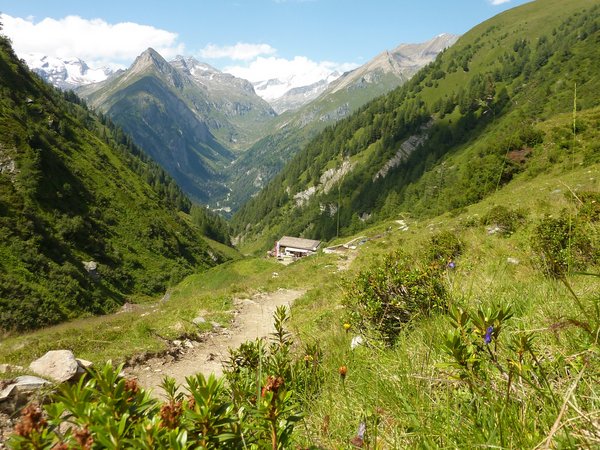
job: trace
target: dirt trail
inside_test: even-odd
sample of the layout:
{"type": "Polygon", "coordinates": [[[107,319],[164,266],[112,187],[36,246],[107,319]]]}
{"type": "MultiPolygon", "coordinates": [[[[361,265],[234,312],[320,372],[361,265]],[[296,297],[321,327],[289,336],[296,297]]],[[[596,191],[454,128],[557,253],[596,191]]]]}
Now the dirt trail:
{"type": "Polygon", "coordinates": [[[229,348],[235,348],[246,341],[266,336],[273,331],[273,314],[277,307],[283,305],[289,306],[305,292],[301,291],[280,289],[272,293],[256,294],[250,299],[235,300],[235,305],[237,313],[230,328],[221,330],[218,334],[210,334],[204,342],[195,342],[193,346],[185,351],[177,360],[171,361],[167,358],[152,358],[140,365],[126,369],[127,376],[137,377],[139,382],[144,388],[153,389],[156,393],[160,390],[159,386],[166,375],[174,378],[180,384],[184,384],[186,377],[200,372],[206,375],[213,373],[217,375],[222,375],[222,363],[229,355],[229,348]]]}

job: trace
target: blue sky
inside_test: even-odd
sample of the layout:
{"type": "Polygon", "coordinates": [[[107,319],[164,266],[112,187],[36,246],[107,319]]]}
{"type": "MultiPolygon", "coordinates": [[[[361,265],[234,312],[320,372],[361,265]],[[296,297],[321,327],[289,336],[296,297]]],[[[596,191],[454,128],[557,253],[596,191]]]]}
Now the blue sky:
{"type": "Polygon", "coordinates": [[[508,8],[523,4],[526,0],[377,0],[362,1],[340,0],[198,0],[194,1],[122,0],[85,1],[9,0],[0,4],[5,33],[12,39],[17,53],[39,52],[53,56],[77,56],[93,65],[129,65],[138,53],[151,45],[168,59],[180,53],[194,56],[221,69],[233,72],[244,69],[247,76],[262,77],[263,73],[287,65],[288,70],[302,70],[303,66],[346,69],[362,64],[384,50],[395,48],[399,43],[423,42],[442,32],[462,34],[477,24],[508,8]]]}

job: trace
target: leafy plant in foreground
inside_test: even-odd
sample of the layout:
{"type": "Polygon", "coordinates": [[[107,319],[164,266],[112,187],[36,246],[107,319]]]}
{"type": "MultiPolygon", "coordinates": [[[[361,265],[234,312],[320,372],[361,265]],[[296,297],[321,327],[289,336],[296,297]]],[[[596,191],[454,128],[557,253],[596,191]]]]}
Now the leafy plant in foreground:
{"type": "Polygon", "coordinates": [[[312,347],[312,354],[299,359],[293,356],[291,334],[283,327],[289,318],[287,310],[282,307],[275,314],[275,331],[268,345],[261,341],[249,342],[232,351],[230,367],[223,379],[199,374],[187,378],[183,389],[167,376],[162,385],[167,400],[161,402],[142,389],[134,379],[125,379],[120,376],[122,366],[114,368],[110,363],[82,378],[77,384],[61,386],[43,409],[33,405],[24,410],[22,419],[9,443],[11,449],[50,448],[119,449],[124,448],[149,449],[226,448],[230,449],[291,448],[294,426],[302,417],[300,411],[301,394],[314,393],[320,384],[320,352],[317,347],[312,347]]]}

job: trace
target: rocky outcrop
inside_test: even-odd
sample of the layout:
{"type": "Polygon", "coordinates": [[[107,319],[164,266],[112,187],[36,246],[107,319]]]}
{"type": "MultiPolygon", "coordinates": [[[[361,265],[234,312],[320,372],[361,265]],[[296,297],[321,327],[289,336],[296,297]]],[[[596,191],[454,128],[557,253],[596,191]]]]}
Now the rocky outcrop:
{"type": "Polygon", "coordinates": [[[429,137],[428,131],[432,127],[433,121],[430,122],[422,126],[419,134],[412,135],[402,143],[394,156],[384,164],[381,168],[373,177],[373,183],[379,178],[384,178],[390,170],[398,166],[412,154],[417,148],[425,143],[429,137]]]}

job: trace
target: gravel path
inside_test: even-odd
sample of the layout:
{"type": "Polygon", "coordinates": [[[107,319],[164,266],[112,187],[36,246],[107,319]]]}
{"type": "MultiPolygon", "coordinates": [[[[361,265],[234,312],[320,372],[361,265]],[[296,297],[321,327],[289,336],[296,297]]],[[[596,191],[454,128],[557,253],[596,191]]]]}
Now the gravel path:
{"type": "Polygon", "coordinates": [[[245,341],[268,336],[273,330],[273,314],[278,306],[284,305],[289,306],[305,292],[303,291],[281,289],[271,293],[258,294],[249,299],[236,300],[235,305],[237,313],[231,327],[214,334],[210,334],[205,341],[190,343],[190,347],[175,360],[167,357],[161,358],[152,358],[137,366],[128,368],[125,372],[129,377],[136,377],[143,387],[158,392],[160,384],[166,375],[174,378],[180,384],[184,384],[186,377],[201,372],[208,376],[211,372],[217,375],[222,375],[222,362],[228,358],[230,348],[236,348],[245,341]]]}

